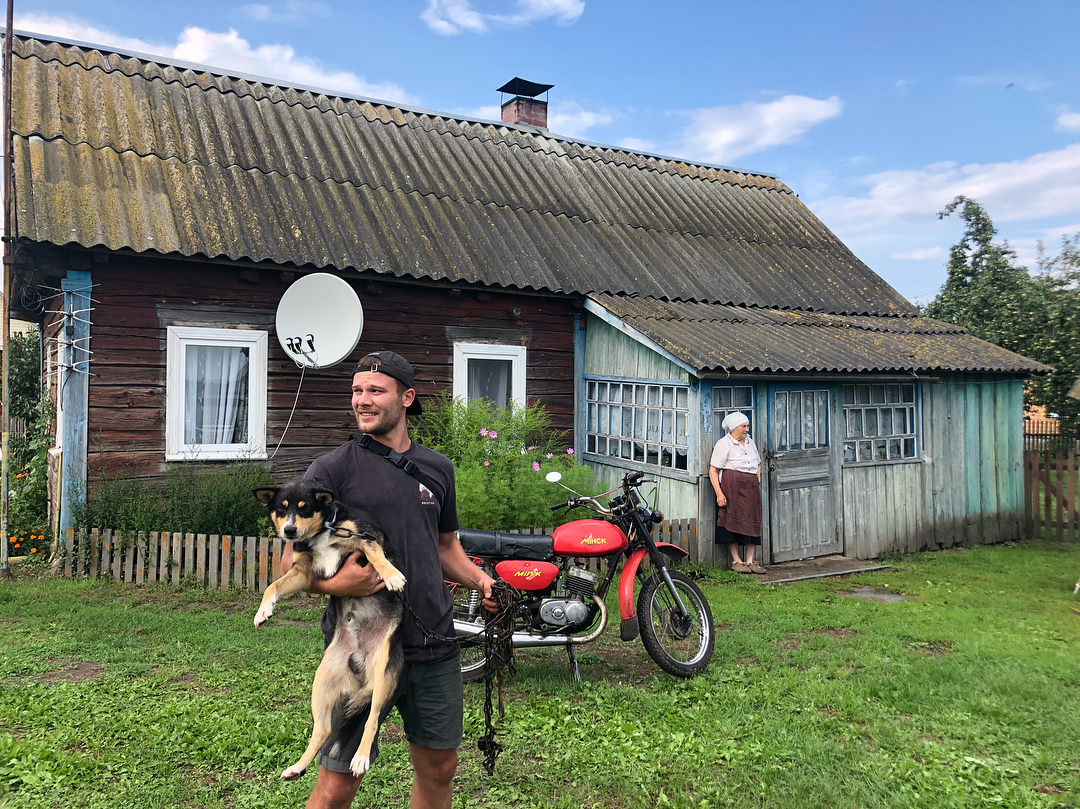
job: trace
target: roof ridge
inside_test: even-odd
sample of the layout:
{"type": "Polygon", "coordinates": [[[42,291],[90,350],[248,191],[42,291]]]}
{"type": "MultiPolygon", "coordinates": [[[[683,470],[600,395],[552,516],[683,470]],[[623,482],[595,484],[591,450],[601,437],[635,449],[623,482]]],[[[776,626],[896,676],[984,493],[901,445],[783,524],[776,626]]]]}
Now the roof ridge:
{"type": "MultiPolygon", "coordinates": [[[[437,126],[421,127],[428,131],[482,141],[487,140],[508,147],[528,148],[535,152],[571,159],[579,159],[722,184],[794,194],[789,188],[773,174],[630,150],[614,145],[602,144],[512,124],[416,107],[399,103],[306,86],[282,83],[275,79],[228,72],[215,73],[211,67],[187,64],[181,66],[165,58],[131,55],[103,46],[73,43],[70,47],[83,49],[83,45],[103,55],[104,65],[84,63],[78,57],[67,63],[54,52],[46,58],[37,52],[17,53],[19,59],[37,59],[43,63],[51,61],[70,67],[76,64],[86,71],[117,72],[129,78],[141,77],[146,80],[216,91],[220,94],[252,99],[257,103],[263,101],[353,117],[363,117],[368,122],[412,126],[407,120],[396,120],[393,114],[368,116],[363,113],[362,106],[380,107],[435,121],[441,120],[454,121],[463,125],[461,134],[440,130],[437,126]],[[125,61],[133,60],[144,65],[166,66],[181,72],[199,73],[197,67],[204,67],[203,73],[217,80],[205,86],[196,81],[184,82],[181,76],[170,78],[160,75],[148,75],[138,70],[125,70],[123,65],[112,65],[107,54],[115,54],[125,61]],[[274,99],[269,92],[261,97],[247,88],[235,87],[236,82],[273,88],[285,95],[290,92],[328,99],[327,108],[315,102],[306,105],[302,100],[274,99]],[[582,149],[582,154],[570,154],[545,146],[540,139],[572,144],[582,149]],[[772,180],[765,183],[741,183],[729,178],[708,176],[708,172],[772,180]],[[526,136],[527,145],[514,138],[496,137],[491,127],[526,136]],[[597,153],[605,151],[627,156],[636,156],[642,160],[620,160],[597,153]],[[357,115],[337,108],[329,99],[335,99],[346,107],[358,105],[357,115]],[[227,82],[233,86],[223,89],[216,81],[227,82]],[[466,131],[465,127],[481,127],[481,132],[466,131]],[[679,170],[679,166],[706,171],[679,170]],[[662,165],[649,165],[649,161],[656,161],[662,165]]],[[[36,42],[64,45],[61,40],[23,34],[36,42]]]]}

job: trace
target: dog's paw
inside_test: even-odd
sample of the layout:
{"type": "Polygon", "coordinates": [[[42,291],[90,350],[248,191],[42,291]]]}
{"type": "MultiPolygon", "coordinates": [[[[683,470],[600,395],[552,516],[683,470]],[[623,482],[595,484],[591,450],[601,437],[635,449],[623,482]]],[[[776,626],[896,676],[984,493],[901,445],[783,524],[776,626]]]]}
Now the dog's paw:
{"type": "Polygon", "coordinates": [[[254,618],[254,625],[258,627],[264,624],[273,614],[273,609],[272,605],[266,605],[260,607],[254,618]]]}
{"type": "Polygon", "coordinates": [[[297,765],[292,765],[281,773],[281,779],[287,781],[292,781],[301,777],[306,772],[306,768],[302,768],[297,765]]]}
{"type": "Polygon", "coordinates": [[[354,756],[350,763],[350,770],[354,776],[359,777],[364,775],[370,769],[370,762],[368,756],[358,754],[354,756]]]}
{"type": "Polygon", "coordinates": [[[406,578],[401,574],[399,573],[384,580],[387,589],[393,592],[400,591],[404,589],[406,582],[406,578]]]}

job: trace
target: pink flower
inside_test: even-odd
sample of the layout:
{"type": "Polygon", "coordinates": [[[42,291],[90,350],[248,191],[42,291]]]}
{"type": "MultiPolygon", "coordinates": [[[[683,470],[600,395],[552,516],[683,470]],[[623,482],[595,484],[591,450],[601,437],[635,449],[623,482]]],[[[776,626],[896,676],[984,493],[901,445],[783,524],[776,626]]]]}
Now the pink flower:
{"type": "Polygon", "coordinates": [[[488,436],[492,439],[496,439],[497,437],[497,432],[493,431],[489,431],[488,436]]]}
{"type": "Polygon", "coordinates": [[[531,451],[536,449],[536,447],[534,446],[529,446],[527,449],[527,451],[531,451]]]}
{"type": "Polygon", "coordinates": [[[485,437],[489,434],[487,433],[489,432],[487,428],[481,428],[480,433],[481,436],[485,437]]]}
{"type": "Polygon", "coordinates": [[[534,461],[532,465],[534,470],[534,471],[539,472],[540,470],[540,466],[539,462],[534,461]]]}
{"type": "Polygon", "coordinates": [[[568,455],[573,455],[574,453],[574,449],[572,448],[567,448],[567,451],[566,451],[568,455]]]}
{"type": "Polygon", "coordinates": [[[482,465],[486,467],[490,465],[490,462],[488,461],[484,461],[482,465]]]}
{"type": "Polygon", "coordinates": [[[553,453],[547,453],[546,456],[547,459],[551,459],[553,457],[553,453]]]}

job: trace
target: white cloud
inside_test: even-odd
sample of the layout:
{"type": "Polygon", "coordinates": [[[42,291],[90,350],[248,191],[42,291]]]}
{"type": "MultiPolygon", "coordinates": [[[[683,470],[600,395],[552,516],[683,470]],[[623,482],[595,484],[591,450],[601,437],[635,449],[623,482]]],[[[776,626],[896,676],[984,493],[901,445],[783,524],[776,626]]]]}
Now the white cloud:
{"type": "Polygon", "coordinates": [[[442,35],[453,35],[468,31],[479,33],[487,31],[490,23],[514,26],[521,26],[552,18],[558,25],[570,25],[577,21],[585,9],[585,0],[517,0],[515,12],[508,14],[493,14],[477,11],[469,0],[428,0],[428,5],[421,15],[421,19],[435,32],[442,35]]]}
{"type": "Polygon", "coordinates": [[[486,31],[487,26],[483,15],[473,9],[469,0],[429,0],[428,6],[421,15],[421,19],[435,32],[442,35],[453,35],[468,30],[479,33],[486,31]]]}
{"type": "Polygon", "coordinates": [[[577,103],[572,101],[553,104],[550,109],[548,129],[554,133],[571,137],[581,137],[588,129],[609,124],[615,120],[616,115],[612,112],[604,111],[587,110],[577,103]]]}
{"type": "Polygon", "coordinates": [[[690,112],[693,123],[683,131],[677,153],[712,163],[727,163],[741,156],[797,141],[811,127],[842,114],[843,102],[836,96],[822,100],[796,95],[786,95],[774,101],[701,109],[690,112]]]}
{"type": "Polygon", "coordinates": [[[1060,132],[1080,132],[1080,113],[1061,111],[1057,117],[1055,129],[1060,132]]]}
{"type": "Polygon", "coordinates": [[[331,15],[331,9],[326,3],[315,0],[286,0],[285,2],[275,5],[260,3],[247,4],[239,8],[239,14],[248,19],[264,22],[301,22],[310,17],[327,17],[331,15]]]}
{"type": "Polygon", "coordinates": [[[260,75],[292,83],[309,85],[361,96],[415,104],[416,100],[395,83],[373,83],[351,72],[327,70],[313,59],[298,55],[290,45],[277,43],[253,46],[233,29],[221,33],[193,26],[183,30],[175,44],[145,41],[100,28],[75,17],[31,13],[16,15],[15,28],[42,34],[84,41],[124,50],[141,52],[168,58],[202,63],[225,70],[260,75]]]}
{"type": "Polygon", "coordinates": [[[906,95],[908,87],[916,82],[916,79],[904,78],[896,80],[895,87],[898,94],[906,95]]]}
{"type": "Polygon", "coordinates": [[[930,247],[898,252],[893,252],[889,254],[889,258],[897,260],[930,260],[943,258],[947,255],[947,251],[941,247],[930,247]]]}
{"type": "Polygon", "coordinates": [[[454,112],[468,118],[477,118],[497,121],[501,120],[501,105],[493,104],[473,108],[463,109],[459,109],[454,112]]]}
{"type": "Polygon", "coordinates": [[[1044,253],[1043,258],[1048,259],[1058,254],[1063,236],[1069,238],[1080,232],[1080,222],[1043,229],[1037,236],[1009,239],[1009,246],[1015,251],[1018,262],[1032,269],[1037,269],[1039,256],[1039,242],[1042,242],[1044,253]]]}
{"type": "Polygon", "coordinates": [[[647,140],[630,137],[626,137],[616,142],[616,145],[629,150],[642,152],[655,153],[659,153],[659,146],[652,142],[647,140]]]}
{"type": "Polygon", "coordinates": [[[961,194],[976,200],[988,211],[995,222],[1011,222],[1066,215],[1080,211],[1080,197],[1075,180],[1080,174],[1080,143],[1062,149],[1038,154],[1017,161],[960,166],[952,162],[932,164],[922,169],[889,171],[866,175],[860,181],[870,189],[863,197],[827,197],[811,204],[815,212],[839,234],[848,235],[932,221],[937,213],[954,197],[961,194]]]}

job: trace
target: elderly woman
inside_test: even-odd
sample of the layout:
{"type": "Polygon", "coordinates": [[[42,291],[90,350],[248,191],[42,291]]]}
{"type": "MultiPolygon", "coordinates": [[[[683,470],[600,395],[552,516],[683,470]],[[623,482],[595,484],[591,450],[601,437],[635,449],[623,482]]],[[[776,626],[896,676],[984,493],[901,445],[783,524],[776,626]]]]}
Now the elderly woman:
{"type": "Polygon", "coordinates": [[[728,414],[722,424],[727,434],[716,443],[711,456],[709,474],[716,496],[718,508],[716,542],[728,544],[735,573],[766,574],[765,568],[754,562],[756,546],[760,545],[762,511],[760,481],[761,477],[761,458],[755,444],[748,434],[749,420],[742,412],[728,414]],[[745,562],[739,553],[739,544],[745,546],[745,562]]]}

